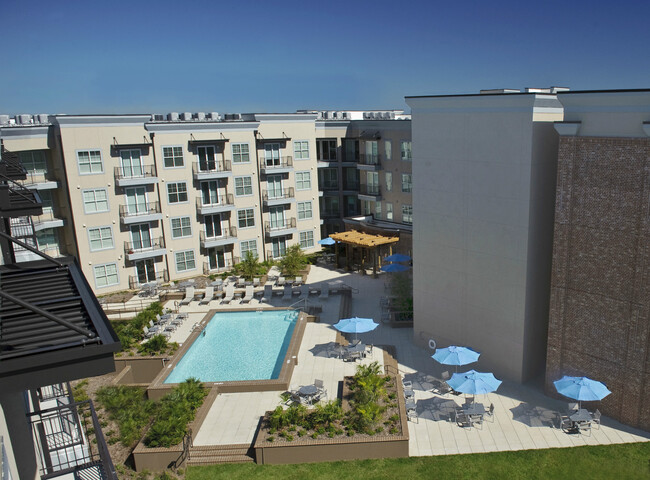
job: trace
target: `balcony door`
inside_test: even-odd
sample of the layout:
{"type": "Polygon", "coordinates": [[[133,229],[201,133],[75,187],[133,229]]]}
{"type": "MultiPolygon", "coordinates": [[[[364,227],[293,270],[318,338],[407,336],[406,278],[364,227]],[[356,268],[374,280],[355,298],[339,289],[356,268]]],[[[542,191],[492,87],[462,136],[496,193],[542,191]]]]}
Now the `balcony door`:
{"type": "Polygon", "coordinates": [[[376,195],[379,191],[379,172],[367,172],[367,193],[371,195],[376,195]]]}
{"type": "Polygon", "coordinates": [[[281,206],[277,207],[271,207],[269,210],[270,219],[270,223],[271,229],[283,228],[285,223],[284,216],[284,208],[281,206]]]}
{"type": "Polygon", "coordinates": [[[286,238],[281,236],[280,238],[276,238],[272,240],[272,254],[274,258],[283,257],[286,253],[286,238]]]}
{"type": "Polygon", "coordinates": [[[204,220],[205,226],[206,238],[210,238],[221,237],[223,234],[220,214],[206,215],[204,220]]]}
{"type": "Polygon", "coordinates": [[[266,166],[272,167],[273,166],[280,166],[281,162],[280,157],[280,143],[271,143],[269,144],[265,144],[265,158],[266,166]]]}
{"type": "Polygon", "coordinates": [[[154,259],[147,259],[141,260],[135,262],[137,277],[140,284],[156,281],[156,275],[154,259]]]}
{"type": "Polygon", "coordinates": [[[199,171],[213,171],[217,170],[216,153],[214,146],[200,146],[196,148],[199,159],[199,171]]]}
{"type": "Polygon", "coordinates": [[[149,223],[132,225],[131,224],[130,231],[131,231],[132,249],[135,250],[149,248],[152,246],[149,223]]]}
{"type": "Polygon", "coordinates": [[[145,187],[131,187],[125,189],[126,198],[127,202],[127,210],[129,214],[147,213],[148,208],[147,206],[146,191],[145,187]]]}
{"type": "Polygon", "coordinates": [[[370,164],[374,164],[378,163],[378,141],[366,141],[365,144],[366,163],[370,164]]]}
{"type": "Polygon", "coordinates": [[[208,256],[209,268],[210,270],[226,268],[226,255],[225,251],[223,247],[218,247],[214,248],[211,248],[207,250],[208,256]]]}
{"type": "Polygon", "coordinates": [[[282,190],[282,175],[267,175],[268,197],[269,199],[282,198],[283,193],[282,190]]]}
{"type": "Polygon", "coordinates": [[[134,149],[130,150],[120,150],[121,160],[121,164],[122,176],[127,178],[132,177],[139,177],[143,175],[143,169],[141,157],[141,153],[139,149],[134,149]]]}
{"type": "Polygon", "coordinates": [[[219,203],[218,186],[218,181],[207,181],[205,182],[201,182],[202,202],[203,205],[214,205],[219,203]]]}

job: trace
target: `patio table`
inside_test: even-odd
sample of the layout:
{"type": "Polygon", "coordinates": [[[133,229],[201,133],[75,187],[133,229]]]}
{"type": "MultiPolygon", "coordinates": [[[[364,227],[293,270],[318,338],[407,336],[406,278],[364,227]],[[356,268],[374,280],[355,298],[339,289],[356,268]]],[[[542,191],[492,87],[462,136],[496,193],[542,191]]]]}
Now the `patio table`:
{"type": "Polygon", "coordinates": [[[303,397],[311,404],[314,398],[318,392],[318,388],[313,384],[309,385],[301,386],[298,391],[299,396],[303,397]]]}
{"type": "Polygon", "coordinates": [[[353,345],[348,345],[347,349],[349,353],[356,353],[365,354],[366,349],[366,345],[360,342],[353,345]]]}
{"type": "Polygon", "coordinates": [[[479,403],[473,403],[463,405],[463,412],[468,416],[478,416],[483,417],[485,413],[485,409],[483,404],[479,403]]]}
{"type": "Polygon", "coordinates": [[[585,409],[579,409],[578,411],[569,416],[570,420],[574,422],[575,423],[584,423],[589,422],[593,419],[592,418],[591,414],[585,409]]]}

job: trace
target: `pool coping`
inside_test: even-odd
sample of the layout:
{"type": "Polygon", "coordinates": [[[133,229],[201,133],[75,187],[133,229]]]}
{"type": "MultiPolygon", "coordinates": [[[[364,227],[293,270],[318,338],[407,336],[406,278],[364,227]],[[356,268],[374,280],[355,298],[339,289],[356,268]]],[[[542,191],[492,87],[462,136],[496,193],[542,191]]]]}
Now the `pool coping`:
{"type": "MultiPolygon", "coordinates": [[[[298,354],[305,330],[305,326],[313,317],[298,309],[299,314],[285,355],[280,373],[276,379],[264,380],[229,381],[215,382],[202,382],[208,389],[217,388],[219,393],[233,393],[271,391],[284,391],[288,389],[295,365],[297,365],[298,354]]],[[[210,309],[199,323],[196,328],[178,350],[171,359],[158,374],[150,384],[147,390],[148,398],[157,399],[168,393],[177,383],[163,383],[165,379],[180,360],[216,313],[248,312],[282,310],[297,310],[284,307],[268,307],[245,309],[238,308],[222,309],[210,309]]]]}

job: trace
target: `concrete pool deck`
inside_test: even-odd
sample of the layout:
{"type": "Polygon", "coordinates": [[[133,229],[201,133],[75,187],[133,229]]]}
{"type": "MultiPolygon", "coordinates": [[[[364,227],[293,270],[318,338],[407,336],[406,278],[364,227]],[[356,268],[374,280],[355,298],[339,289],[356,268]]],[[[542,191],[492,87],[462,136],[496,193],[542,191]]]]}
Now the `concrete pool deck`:
{"type": "MultiPolygon", "coordinates": [[[[313,284],[326,281],[341,281],[359,292],[352,295],[351,316],[373,317],[380,325],[375,331],[358,335],[365,344],[395,345],[400,372],[404,378],[413,381],[418,412],[418,423],[409,422],[409,448],[411,456],[418,456],[485,452],[650,441],[650,433],[628,427],[603,416],[601,427],[592,429],[591,434],[568,434],[557,428],[555,412],[564,410],[568,402],[547,397],[540,390],[533,387],[504,382],[497,392],[477,397],[478,402],[495,405],[494,423],[484,421],[482,430],[462,428],[449,421],[449,415],[455,405],[460,405],[464,397],[438,396],[428,391],[427,375],[439,376],[442,369],[430,356],[432,352],[415,346],[412,342],[412,328],[392,328],[380,323],[381,311],[379,300],[384,291],[384,282],[388,274],[380,274],[378,278],[312,266],[306,283],[313,284]]],[[[266,411],[274,409],[280,402],[279,392],[256,392],[252,393],[228,393],[218,395],[194,441],[194,445],[225,445],[251,443],[261,415],[266,411]]],[[[325,356],[322,352],[324,345],[335,341],[336,331],[330,326],[339,320],[340,296],[335,294],[326,299],[319,299],[312,295],[309,301],[323,306],[320,322],[307,324],[298,356],[298,364],[294,370],[291,385],[296,386],[313,383],[314,379],[323,379],[331,400],[337,395],[338,383],[343,377],[354,373],[357,364],[325,356]]],[[[171,340],[182,342],[189,336],[193,324],[201,320],[210,309],[221,308],[216,300],[209,305],[200,305],[197,300],[181,308],[181,312],[189,312],[189,319],[172,334],[171,340]]],[[[222,308],[247,308],[264,307],[257,298],[249,304],[230,303],[222,308]]],[[[362,362],[383,361],[382,352],[376,347],[372,358],[367,358],[362,362]]],[[[273,306],[288,306],[292,302],[284,301],[279,296],[272,299],[273,306]]],[[[480,361],[474,365],[480,370],[480,361]]],[[[596,404],[588,408],[598,408],[596,404]]]]}

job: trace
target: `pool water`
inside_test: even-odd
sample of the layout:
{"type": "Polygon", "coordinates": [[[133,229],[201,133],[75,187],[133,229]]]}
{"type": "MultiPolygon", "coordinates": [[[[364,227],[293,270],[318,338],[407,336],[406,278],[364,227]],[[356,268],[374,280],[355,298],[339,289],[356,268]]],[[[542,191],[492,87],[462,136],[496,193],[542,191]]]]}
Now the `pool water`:
{"type": "Polygon", "coordinates": [[[179,383],[191,377],[197,378],[201,381],[210,382],[253,380],[266,380],[278,378],[298,317],[298,312],[293,310],[268,310],[264,311],[217,312],[164,381],[164,383],[179,383]]]}

